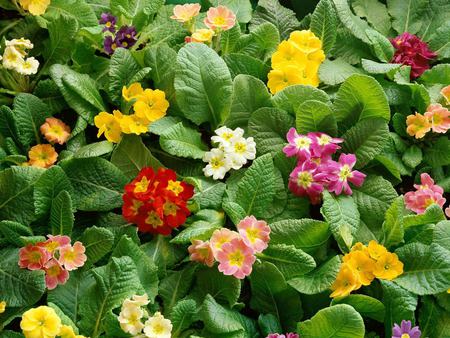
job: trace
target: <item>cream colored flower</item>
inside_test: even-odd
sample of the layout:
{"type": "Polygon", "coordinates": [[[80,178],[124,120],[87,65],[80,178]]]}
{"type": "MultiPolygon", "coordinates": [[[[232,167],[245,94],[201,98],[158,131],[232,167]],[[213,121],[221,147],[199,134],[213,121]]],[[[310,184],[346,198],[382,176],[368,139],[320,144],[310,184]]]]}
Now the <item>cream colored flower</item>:
{"type": "Polygon", "coordinates": [[[33,57],[29,57],[24,61],[23,62],[18,64],[15,69],[18,73],[25,75],[29,75],[36,74],[38,70],[39,65],[39,61],[37,60],[33,57]]]}
{"type": "Polygon", "coordinates": [[[145,322],[144,333],[148,338],[171,338],[172,324],[170,320],[166,319],[162,316],[160,312],[157,312],[145,322]]]}
{"type": "Polygon", "coordinates": [[[3,64],[4,68],[9,69],[15,69],[24,62],[24,60],[22,54],[14,47],[6,47],[3,56],[3,64]]]}

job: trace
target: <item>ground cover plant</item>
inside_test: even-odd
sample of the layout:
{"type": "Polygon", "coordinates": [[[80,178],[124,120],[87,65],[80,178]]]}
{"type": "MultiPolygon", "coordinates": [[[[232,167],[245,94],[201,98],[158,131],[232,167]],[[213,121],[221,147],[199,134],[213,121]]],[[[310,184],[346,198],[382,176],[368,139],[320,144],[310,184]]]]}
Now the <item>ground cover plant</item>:
{"type": "Polygon", "coordinates": [[[314,1],[242,0],[0,0],[0,338],[102,337],[353,338],[372,337],[431,338],[450,337],[450,209],[447,202],[450,190],[450,2],[446,0],[326,0],[314,1]]]}

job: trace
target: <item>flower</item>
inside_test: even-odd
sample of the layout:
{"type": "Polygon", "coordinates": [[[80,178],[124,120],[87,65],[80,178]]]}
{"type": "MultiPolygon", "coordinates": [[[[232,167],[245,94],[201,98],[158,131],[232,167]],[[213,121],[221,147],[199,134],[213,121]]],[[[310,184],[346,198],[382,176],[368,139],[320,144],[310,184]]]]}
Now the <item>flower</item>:
{"type": "Polygon", "coordinates": [[[23,313],[21,323],[20,321],[20,326],[26,338],[42,338],[47,337],[49,338],[54,337],[59,334],[61,327],[61,320],[56,313],[55,310],[47,306],[39,306],[39,307],[31,309],[23,313]]]}
{"type": "Polygon", "coordinates": [[[67,325],[63,325],[62,324],[61,329],[58,335],[61,338],[85,338],[84,336],[80,335],[76,335],[72,327],[67,325]]]}
{"type": "Polygon", "coordinates": [[[217,31],[225,31],[230,29],[235,26],[236,21],[236,17],[234,13],[225,6],[219,6],[217,7],[212,7],[207,11],[206,16],[204,20],[205,25],[212,30],[217,31]]]}
{"type": "Polygon", "coordinates": [[[339,144],[345,141],[340,138],[333,138],[328,135],[324,133],[318,132],[312,132],[307,135],[312,141],[311,146],[311,152],[314,157],[320,158],[329,156],[335,153],[340,148],[339,144]]]}
{"type": "Polygon", "coordinates": [[[7,305],[6,301],[1,301],[0,304],[0,314],[4,313],[6,309],[6,305],[7,305]]]}
{"type": "Polygon", "coordinates": [[[246,245],[242,238],[235,238],[230,241],[222,245],[221,250],[218,252],[216,257],[219,263],[218,270],[226,275],[232,275],[238,279],[242,279],[251,274],[252,266],[256,259],[253,249],[246,245]]]}
{"type": "Polygon", "coordinates": [[[124,115],[120,121],[120,127],[123,133],[128,134],[134,134],[139,135],[148,131],[148,127],[150,123],[145,117],[140,117],[134,114],[132,115],[124,115]]]}
{"type": "Polygon", "coordinates": [[[142,118],[146,118],[149,122],[153,122],[164,117],[169,106],[169,102],[166,100],[164,91],[159,90],[145,89],[143,93],[139,96],[137,101],[133,105],[136,115],[142,118]]]}
{"type": "Polygon", "coordinates": [[[407,116],[406,123],[407,127],[406,131],[410,136],[414,136],[416,139],[423,138],[427,132],[428,133],[431,129],[431,124],[428,118],[423,115],[416,112],[415,115],[411,115],[407,116]]]}
{"type": "Polygon", "coordinates": [[[321,195],[324,189],[325,179],[327,175],[320,172],[318,164],[308,160],[301,163],[301,161],[298,165],[290,174],[288,186],[289,190],[293,192],[296,196],[308,196],[313,204],[317,204],[321,200],[321,195]]]}
{"type": "Polygon", "coordinates": [[[273,334],[269,334],[266,338],[299,338],[299,335],[295,333],[288,333],[284,334],[272,333],[273,334]]]}
{"type": "Polygon", "coordinates": [[[213,30],[209,29],[197,29],[192,33],[191,37],[191,41],[189,42],[195,42],[210,43],[215,34],[215,33],[213,30]]]}
{"type": "Polygon", "coordinates": [[[352,190],[349,185],[349,182],[359,187],[363,184],[366,175],[358,171],[352,169],[356,163],[356,156],[353,154],[341,154],[338,162],[335,162],[328,164],[328,171],[335,176],[329,184],[328,189],[329,191],[334,192],[338,195],[343,192],[348,195],[352,195],[352,190]]]}
{"type": "Polygon", "coordinates": [[[367,248],[369,255],[372,259],[377,260],[384,256],[388,251],[387,250],[383,245],[378,244],[375,240],[371,240],[367,248]]]}
{"type": "Polygon", "coordinates": [[[272,54],[271,63],[273,69],[283,68],[283,67],[291,65],[298,66],[299,68],[303,68],[307,61],[307,55],[300,50],[292,41],[282,41],[279,45],[276,52],[272,54]]]}
{"type": "Polygon", "coordinates": [[[28,244],[27,246],[20,249],[19,252],[19,261],[18,263],[21,268],[26,268],[30,270],[37,270],[42,269],[44,265],[50,258],[50,253],[41,247],[32,245],[33,244],[28,244]]]}
{"type": "Polygon", "coordinates": [[[159,312],[157,312],[145,322],[144,332],[147,338],[170,338],[172,330],[172,324],[170,320],[164,318],[164,316],[159,312]]]}
{"type": "Polygon", "coordinates": [[[330,296],[334,298],[337,297],[343,297],[348,296],[351,292],[360,288],[361,287],[361,283],[358,272],[353,269],[349,264],[343,263],[337,276],[334,282],[331,287],[332,292],[330,296]]]}
{"type": "Polygon", "coordinates": [[[46,285],[49,290],[56,288],[60,284],[65,284],[69,277],[69,272],[63,268],[59,262],[56,259],[52,258],[44,265],[44,271],[46,272],[45,279],[46,285]]]}
{"type": "Polygon", "coordinates": [[[123,97],[127,102],[138,98],[143,94],[144,90],[141,85],[141,84],[137,82],[132,84],[129,87],[123,86],[122,91],[122,95],[123,97]]]}
{"type": "Polygon", "coordinates": [[[375,266],[375,261],[369,256],[368,252],[361,250],[356,250],[344,256],[343,262],[349,265],[352,268],[359,274],[359,278],[362,285],[368,285],[372,282],[375,277],[373,273],[375,266]]]}
{"type": "Polygon", "coordinates": [[[48,142],[53,143],[57,143],[61,145],[65,143],[70,136],[70,131],[71,133],[70,127],[60,120],[56,118],[50,117],[51,118],[46,118],[45,123],[41,125],[40,130],[48,142]]]}
{"type": "Polygon", "coordinates": [[[270,228],[265,221],[261,221],[257,220],[254,216],[247,216],[242,220],[238,223],[237,228],[242,239],[247,246],[253,249],[255,253],[259,253],[266,249],[268,245],[270,238],[270,228]]]}
{"type": "Polygon", "coordinates": [[[18,73],[25,75],[29,75],[36,74],[38,70],[39,65],[39,61],[37,60],[33,57],[28,58],[22,62],[18,63],[15,69],[18,73]]]}
{"type": "Polygon", "coordinates": [[[416,191],[409,191],[404,195],[406,208],[415,212],[418,214],[423,214],[430,205],[435,204],[439,205],[441,208],[445,204],[446,200],[443,196],[444,190],[439,186],[435,184],[433,179],[426,173],[421,173],[421,185],[415,184],[416,191]]]}
{"type": "Polygon", "coordinates": [[[212,267],[214,264],[214,257],[209,241],[203,242],[205,241],[199,240],[192,240],[192,244],[188,248],[188,253],[189,251],[191,261],[196,261],[204,264],[208,266],[208,267],[212,267]]]}
{"type": "Polygon", "coordinates": [[[246,138],[240,137],[234,137],[230,140],[230,144],[225,147],[225,151],[231,163],[231,168],[237,170],[247,163],[247,160],[251,160],[255,159],[256,155],[256,144],[254,141],[253,137],[246,138]]]}
{"type": "Polygon", "coordinates": [[[414,79],[422,75],[424,71],[430,68],[429,62],[437,56],[437,54],[431,51],[426,43],[416,36],[407,32],[404,33],[390,40],[395,49],[395,53],[390,63],[402,64],[411,66],[411,71],[410,78],[414,79]]]}
{"type": "Polygon", "coordinates": [[[238,239],[240,237],[238,233],[234,231],[232,231],[226,228],[221,228],[223,229],[218,229],[214,231],[210,239],[210,244],[213,254],[216,259],[218,254],[222,249],[223,245],[230,242],[234,239],[238,239]]]}
{"type": "Polygon", "coordinates": [[[173,10],[173,15],[169,17],[181,23],[185,23],[190,21],[199,14],[201,8],[200,4],[195,3],[195,4],[176,5],[173,10]]]}
{"type": "Polygon", "coordinates": [[[117,47],[117,45],[115,41],[112,36],[106,36],[104,40],[103,46],[106,53],[109,55],[113,54],[115,50],[117,47]]]}
{"type": "Polygon", "coordinates": [[[19,2],[23,9],[29,11],[33,16],[41,15],[45,13],[47,8],[50,4],[51,0],[19,0],[19,2]]]}
{"type": "Polygon", "coordinates": [[[442,195],[444,193],[444,189],[438,185],[435,184],[434,181],[428,173],[422,173],[420,176],[421,180],[421,184],[414,184],[414,187],[418,190],[430,189],[430,190],[434,192],[442,195]]]}
{"type": "Polygon", "coordinates": [[[316,52],[322,48],[322,43],[320,39],[316,37],[314,33],[309,30],[303,30],[301,31],[295,31],[291,33],[289,39],[295,46],[297,48],[303,53],[308,54],[316,52]]]}
{"type": "Polygon", "coordinates": [[[26,49],[32,49],[34,46],[29,39],[21,38],[19,39],[5,40],[5,46],[8,47],[13,47],[23,56],[24,56],[28,53],[25,52],[26,49]]]}
{"type": "Polygon", "coordinates": [[[29,164],[36,167],[47,168],[53,165],[57,160],[58,155],[53,146],[49,144],[39,144],[34,146],[30,149],[28,153],[29,159],[29,164]]]}
{"type": "Polygon", "coordinates": [[[403,273],[403,263],[399,260],[397,255],[394,253],[387,252],[379,258],[375,264],[375,269],[374,267],[373,273],[377,278],[382,279],[392,280],[394,279],[403,273]]]}
{"type": "Polygon", "coordinates": [[[121,311],[118,317],[118,319],[120,326],[123,331],[132,335],[136,335],[142,332],[144,325],[141,320],[144,316],[144,311],[140,307],[136,306],[125,306],[127,307],[122,307],[121,311]]]}
{"type": "Polygon", "coordinates": [[[71,242],[70,237],[61,235],[54,236],[52,235],[48,235],[48,240],[44,241],[46,242],[40,242],[36,245],[44,248],[52,255],[54,255],[57,250],[62,247],[68,245],[70,245],[71,242]]]}
{"type": "Polygon", "coordinates": [[[443,96],[446,101],[447,104],[450,105],[450,85],[449,85],[445,87],[440,91],[440,92],[442,96],[443,96]]]}
{"type": "Polygon", "coordinates": [[[209,162],[203,170],[204,174],[208,177],[212,176],[215,180],[219,179],[223,179],[225,175],[230,169],[232,165],[231,160],[227,158],[225,153],[222,149],[214,148],[204,154],[203,159],[204,162],[209,162]]]}
{"type": "Polygon", "coordinates": [[[301,160],[309,159],[311,155],[310,148],[313,141],[311,138],[305,135],[299,135],[295,128],[290,128],[286,136],[289,144],[283,148],[283,152],[289,157],[297,157],[301,160]]]}
{"type": "Polygon", "coordinates": [[[102,31],[104,32],[108,31],[114,33],[115,31],[115,26],[117,21],[117,17],[116,17],[110,13],[102,13],[99,22],[99,24],[103,24],[105,26],[102,31]]]}
{"type": "Polygon", "coordinates": [[[297,65],[286,65],[279,68],[271,70],[268,75],[268,81],[267,85],[273,95],[285,88],[291,85],[298,84],[307,84],[304,80],[303,74],[304,68],[297,65]]]}
{"type": "Polygon", "coordinates": [[[231,140],[235,138],[239,138],[243,137],[244,133],[243,129],[238,127],[234,130],[231,129],[225,126],[223,126],[215,130],[215,135],[211,137],[211,141],[215,143],[219,144],[219,148],[224,148],[227,146],[231,145],[231,140]]]}
{"type": "Polygon", "coordinates": [[[436,133],[446,133],[450,128],[450,111],[439,104],[431,104],[427,109],[424,115],[430,122],[432,131],[436,133]]]}
{"type": "Polygon", "coordinates": [[[5,48],[2,60],[3,66],[6,69],[17,69],[24,61],[24,57],[15,47],[11,46],[12,47],[7,47],[5,48]]]}
{"type": "Polygon", "coordinates": [[[133,47],[136,42],[137,42],[137,37],[136,39],[137,32],[134,26],[130,26],[124,25],[117,31],[116,36],[114,41],[117,46],[118,47],[125,48],[127,49],[133,47]]]}
{"type": "Polygon", "coordinates": [[[87,257],[85,254],[85,248],[81,242],[76,241],[73,246],[67,245],[60,248],[59,253],[60,254],[59,261],[60,264],[63,265],[66,270],[71,271],[83,266],[87,259],[87,257]]]}
{"type": "Polygon", "coordinates": [[[94,118],[95,127],[99,128],[97,138],[104,134],[107,140],[111,142],[118,143],[121,138],[121,130],[120,121],[123,117],[122,113],[118,110],[114,110],[112,115],[105,112],[101,112],[96,116],[94,118]]]}
{"type": "Polygon", "coordinates": [[[393,328],[392,329],[392,338],[420,338],[421,336],[421,332],[418,326],[412,327],[412,325],[411,321],[408,321],[402,320],[401,325],[396,324],[395,323],[393,328]]]}

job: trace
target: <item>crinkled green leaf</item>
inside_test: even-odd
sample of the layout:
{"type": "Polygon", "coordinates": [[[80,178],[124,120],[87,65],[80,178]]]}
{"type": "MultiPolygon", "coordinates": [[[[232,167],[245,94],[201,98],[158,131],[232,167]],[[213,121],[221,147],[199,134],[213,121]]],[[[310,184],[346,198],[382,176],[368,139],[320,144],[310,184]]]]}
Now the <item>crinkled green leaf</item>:
{"type": "Polygon", "coordinates": [[[381,243],[388,249],[403,242],[404,233],[403,220],[404,204],[403,197],[397,197],[386,212],[385,219],[382,226],[383,237],[381,243]]]}
{"type": "Polygon", "coordinates": [[[289,86],[275,94],[272,99],[273,105],[290,113],[291,114],[295,115],[295,109],[306,101],[309,100],[316,100],[328,104],[331,102],[327,94],[323,91],[308,85],[292,85],[294,86],[289,86]]]}
{"type": "Polygon", "coordinates": [[[198,131],[190,127],[186,126],[181,122],[166,130],[161,134],[160,141],[161,148],[171,155],[196,159],[202,159],[207,148],[206,145],[202,142],[201,135],[198,131]]]}
{"type": "Polygon", "coordinates": [[[386,5],[378,1],[366,0],[356,0],[352,2],[352,6],[356,14],[361,17],[366,18],[367,20],[376,30],[385,35],[389,35],[391,28],[391,23],[389,15],[387,10],[386,5]]]}
{"type": "Polygon", "coordinates": [[[270,58],[274,51],[276,51],[277,47],[280,42],[279,32],[275,26],[272,23],[266,22],[255,27],[251,30],[249,34],[241,35],[235,47],[236,52],[252,56],[265,62],[270,58]]]}
{"type": "Polygon", "coordinates": [[[223,58],[227,65],[231,74],[232,78],[234,78],[240,75],[249,75],[259,79],[265,82],[267,81],[267,75],[270,70],[270,66],[262,61],[252,56],[246,54],[238,53],[231,53],[229,54],[225,54],[223,58]]]}
{"type": "Polygon", "coordinates": [[[336,40],[337,17],[335,11],[333,4],[331,0],[321,0],[317,5],[312,15],[311,20],[311,30],[322,42],[322,48],[326,55],[330,51],[334,44],[336,40]]]}
{"type": "Polygon", "coordinates": [[[357,311],[359,312],[361,316],[370,318],[382,323],[384,321],[385,313],[385,308],[382,302],[375,298],[361,294],[352,294],[344,298],[337,298],[332,300],[332,305],[339,304],[347,304],[353,307],[357,311]]]}
{"type": "Polygon", "coordinates": [[[418,32],[422,24],[421,20],[426,8],[428,5],[428,0],[387,0],[387,7],[390,15],[392,19],[392,25],[395,30],[400,34],[404,32],[408,32],[414,34],[418,32]]]}
{"type": "Polygon", "coordinates": [[[70,195],[67,191],[63,190],[56,197],[52,202],[50,218],[50,223],[51,233],[54,235],[65,235],[69,236],[71,235],[74,222],[74,216],[72,210],[72,200],[70,195]]]}
{"type": "Polygon", "coordinates": [[[189,327],[195,320],[196,315],[198,310],[197,309],[197,305],[195,301],[190,299],[185,299],[187,300],[182,300],[177,303],[173,309],[169,317],[171,321],[173,326],[172,331],[172,335],[176,336],[189,327]]]}
{"type": "Polygon", "coordinates": [[[164,312],[168,314],[172,311],[177,302],[184,298],[188,293],[190,291],[193,280],[196,267],[195,265],[187,265],[184,269],[176,271],[171,271],[165,278],[161,280],[159,287],[159,296],[162,298],[164,306],[164,312]]]}
{"type": "Polygon", "coordinates": [[[80,240],[86,248],[86,252],[87,260],[84,266],[90,266],[94,264],[98,261],[109,252],[112,248],[114,240],[114,236],[112,232],[107,229],[94,226],[85,230],[80,240]]]}
{"type": "Polygon", "coordinates": [[[337,85],[343,83],[347,78],[356,73],[363,73],[360,69],[353,66],[343,59],[343,58],[339,57],[334,60],[326,60],[320,65],[319,72],[319,77],[322,82],[328,85],[337,85]]]}
{"type": "Polygon", "coordinates": [[[304,101],[300,106],[294,108],[296,116],[296,128],[298,133],[305,134],[309,132],[322,132],[332,136],[337,136],[337,124],[332,110],[329,105],[319,101],[313,100],[304,101]]]}

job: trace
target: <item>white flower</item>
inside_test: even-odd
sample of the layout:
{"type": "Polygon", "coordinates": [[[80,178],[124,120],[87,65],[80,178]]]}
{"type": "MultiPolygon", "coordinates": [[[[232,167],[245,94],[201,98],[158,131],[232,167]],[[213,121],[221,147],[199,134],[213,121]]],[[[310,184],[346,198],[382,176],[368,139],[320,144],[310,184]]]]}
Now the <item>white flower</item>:
{"type": "Polygon", "coordinates": [[[142,332],[144,325],[141,320],[144,316],[144,311],[140,307],[134,306],[127,306],[124,308],[123,306],[118,318],[121,327],[123,331],[130,334],[135,335],[142,332]]]}
{"type": "Polygon", "coordinates": [[[21,74],[26,75],[36,74],[38,70],[39,65],[39,61],[37,60],[33,57],[29,57],[24,61],[23,62],[18,64],[15,68],[16,71],[21,74]]]}
{"type": "Polygon", "coordinates": [[[215,132],[217,136],[212,136],[211,138],[212,142],[218,143],[221,147],[225,147],[229,145],[230,144],[230,140],[235,137],[242,137],[244,133],[244,130],[240,128],[235,128],[237,129],[233,130],[225,126],[224,126],[214,131],[215,132]]]}
{"type": "Polygon", "coordinates": [[[145,306],[149,304],[149,301],[148,296],[149,295],[145,294],[141,296],[135,295],[132,298],[132,300],[136,305],[141,306],[145,306]]]}
{"type": "Polygon", "coordinates": [[[13,47],[6,47],[3,56],[3,66],[7,69],[15,69],[21,64],[24,62],[23,56],[13,47]]]}
{"type": "Polygon", "coordinates": [[[232,168],[236,170],[240,169],[243,165],[247,163],[247,160],[251,160],[255,159],[256,155],[256,144],[252,136],[246,139],[242,137],[235,137],[230,140],[230,145],[225,148],[225,152],[227,153],[227,157],[229,157],[232,163],[232,168]]]}
{"type": "Polygon", "coordinates": [[[203,170],[204,174],[208,177],[212,176],[215,180],[219,179],[223,179],[226,173],[230,170],[231,166],[230,159],[226,157],[223,150],[217,148],[213,148],[210,152],[206,152],[203,158],[203,162],[208,162],[208,164],[203,170]]]}
{"type": "Polygon", "coordinates": [[[172,324],[170,320],[166,319],[162,316],[160,312],[156,312],[154,315],[145,322],[144,332],[147,338],[171,338],[172,324]]]}
{"type": "Polygon", "coordinates": [[[32,49],[34,46],[29,39],[21,38],[19,39],[7,40],[5,41],[6,47],[12,47],[16,49],[22,56],[24,56],[28,53],[25,52],[25,49],[32,49]]]}

